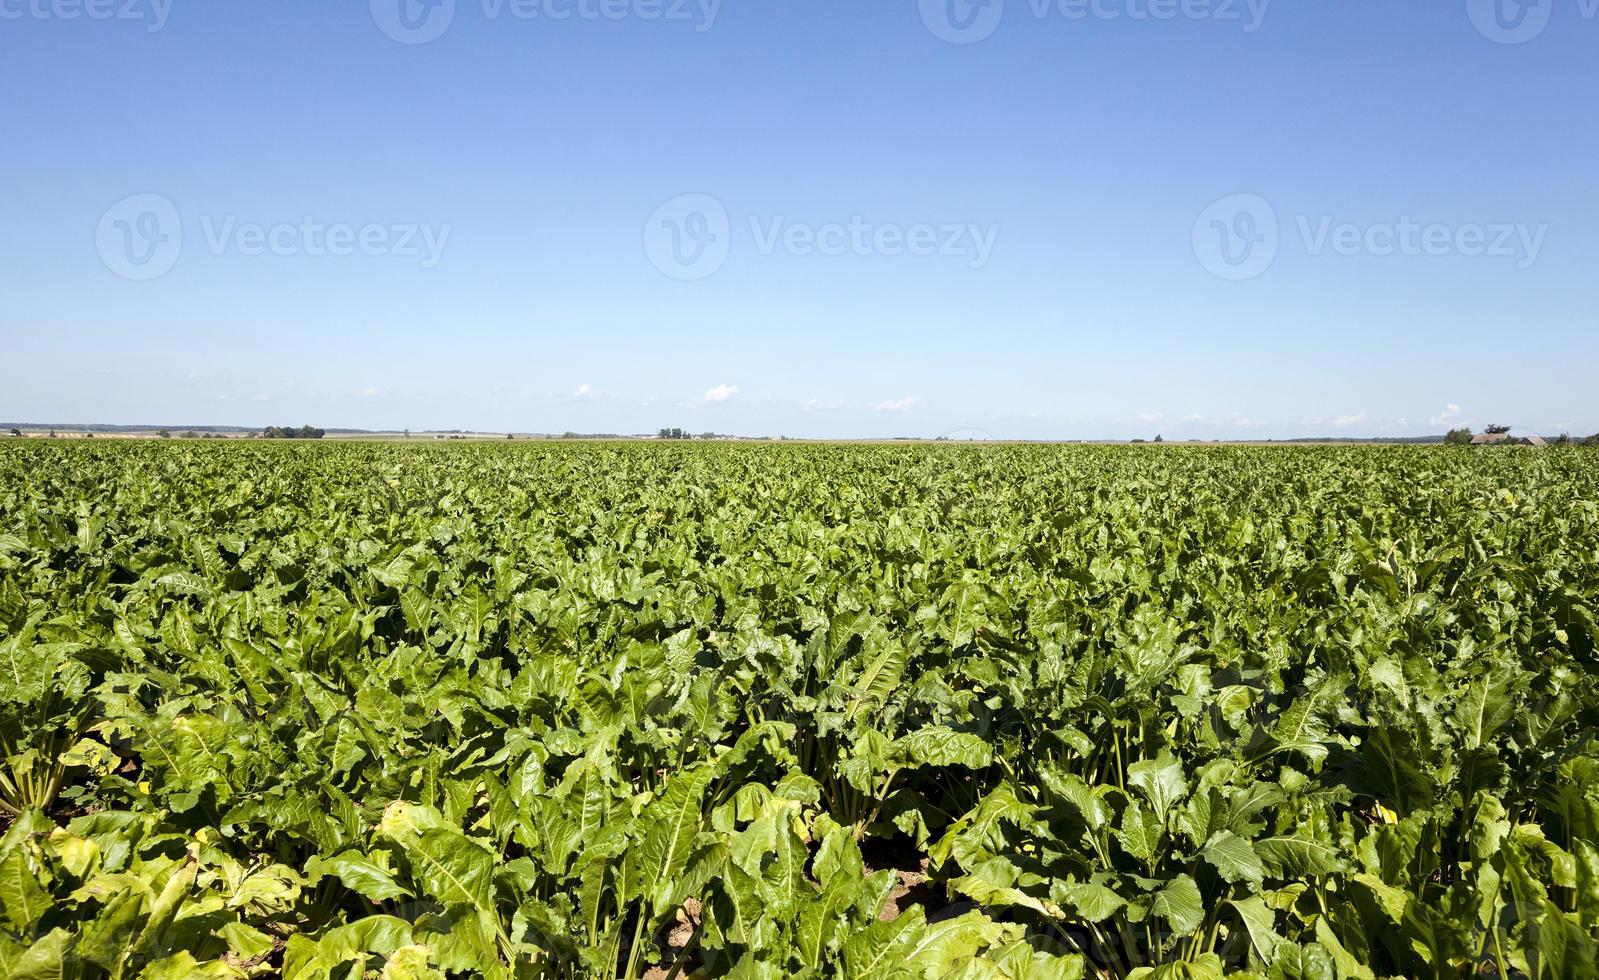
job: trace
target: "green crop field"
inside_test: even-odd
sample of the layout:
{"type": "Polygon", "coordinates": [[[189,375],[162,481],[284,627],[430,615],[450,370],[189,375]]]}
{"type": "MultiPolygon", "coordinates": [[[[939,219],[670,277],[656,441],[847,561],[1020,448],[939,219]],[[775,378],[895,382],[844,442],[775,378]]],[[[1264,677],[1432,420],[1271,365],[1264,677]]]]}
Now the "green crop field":
{"type": "Polygon", "coordinates": [[[1599,453],[1577,449],[486,444],[453,446],[123,443],[0,443],[0,976],[11,978],[367,977],[738,978],[1409,978],[1594,976],[1599,924],[1599,714],[1595,646],[1599,585],[1599,453]]]}

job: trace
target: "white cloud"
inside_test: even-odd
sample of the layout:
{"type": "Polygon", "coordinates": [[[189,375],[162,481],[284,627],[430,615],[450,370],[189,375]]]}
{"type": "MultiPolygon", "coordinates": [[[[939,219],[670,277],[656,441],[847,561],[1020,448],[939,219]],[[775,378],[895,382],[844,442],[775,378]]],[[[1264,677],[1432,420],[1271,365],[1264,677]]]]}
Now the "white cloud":
{"type": "Polygon", "coordinates": [[[583,384],[573,391],[571,397],[575,400],[585,400],[592,399],[596,394],[595,390],[589,384],[583,384]]]}
{"type": "Polygon", "coordinates": [[[1462,412],[1461,406],[1457,404],[1448,404],[1442,412],[1429,420],[1432,425],[1444,425],[1449,424],[1458,419],[1462,412]]]}
{"type": "Polygon", "coordinates": [[[1208,416],[1192,414],[1183,417],[1180,422],[1184,425],[1210,427],[1220,429],[1231,427],[1243,429],[1262,428],[1268,426],[1267,422],[1254,420],[1242,415],[1220,416],[1208,416]]]}
{"type": "Polygon", "coordinates": [[[1368,417],[1364,412],[1351,415],[1346,415],[1327,420],[1327,424],[1336,428],[1344,428],[1367,423],[1368,417]]]}
{"type": "Polygon", "coordinates": [[[369,386],[360,390],[359,395],[362,397],[369,398],[376,397],[380,394],[380,390],[374,386],[369,386]]]}
{"type": "Polygon", "coordinates": [[[896,400],[883,402],[875,406],[874,411],[881,413],[900,413],[908,411],[919,405],[923,399],[919,396],[909,396],[896,400]]]}
{"type": "Polygon", "coordinates": [[[801,410],[806,412],[838,410],[844,407],[845,401],[837,399],[824,400],[810,399],[800,404],[801,410]]]}
{"type": "Polygon", "coordinates": [[[701,400],[703,404],[714,404],[726,402],[740,395],[742,390],[736,385],[721,384],[706,391],[701,400]]]}

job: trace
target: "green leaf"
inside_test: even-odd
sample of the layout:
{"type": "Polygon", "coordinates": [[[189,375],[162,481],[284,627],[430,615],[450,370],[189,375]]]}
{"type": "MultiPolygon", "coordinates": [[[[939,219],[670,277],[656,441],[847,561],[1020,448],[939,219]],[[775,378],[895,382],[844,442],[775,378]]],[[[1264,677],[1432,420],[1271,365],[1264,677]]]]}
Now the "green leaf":
{"type": "Polygon", "coordinates": [[[411,892],[396,883],[393,872],[384,860],[351,849],[326,859],[314,857],[307,861],[306,873],[313,881],[327,874],[335,875],[348,888],[375,903],[411,896],[411,892]]]}
{"type": "Polygon", "coordinates": [[[191,853],[169,876],[162,889],[151,904],[149,915],[134,942],[134,952],[145,954],[161,948],[166,941],[166,932],[174,923],[195,882],[199,868],[198,859],[191,853]]]}
{"type": "Polygon", "coordinates": [[[1330,844],[1301,837],[1282,836],[1260,839],[1251,843],[1265,870],[1274,877],[1285,879],[1301,879],[1331,874],[1343,867],[1337,848],[1330,844]]]}
{"type": "Polygon", "coordinates": [[[335,967],[368,953],[386,956],[412,942],[412,928],[411,923],[393,916],[373,915],[329,930],[317,939],[318,958],[328,966],[335,967]]]}
{"type": "Polygon", "coordinates": [[[1276,913],[1268,906],[1263,898],[1257,895],[1228,902],[1242,922],[1249,937],[1253,963],[1268,967],[1275,960],[1278,950],[1287,941],[1275,931],[1276,913]]]}
{"type": "Polygon", "coordinates": [[[72,954],[72,937],[65,929],[57,928],[35,942],[11,966],[6,980],[73,980],[76,976],[74,958],[72,954]]]}
{"type": "Polygon", "coordinates": [[[1120,827],[1115,835],[1129,855],[1146,864],[1153,862],[1160,849],[1163,833],[1160,820],[1135,800],[1129,803],[1122,815],[1120,827]]]}
{"type": "Polygon", "coordinates": [[[239,959],[250,960],[263,957],[275,947],[272,937],[249,925],[241,922],[230,922],[223,925],[221,933],[230,951],[239,959]]]}
{"type": "Polygon", "coordinates": [[[1235,884],[1246,882],[1258,888],[1262,885],[1265,870],[1261,860],[1249,842],[1229,831],[1221,831],[1211,837],[1200,853],[1201,858],[1212,866],[1225,881],[1235,884]]]}
{"type": "Polygon", "coordinates": [[[9,852],[0,862],[0,912],[16,931],[24,932],[42,917],[51,904],[48,892],[40,885],[29,865],[24,849],[18,848],[9,852]]]}
{"type": "Polygon", "coordinates": [[[479,910],[493,912],[492,895],[495,856],[477,842],[454,830],[432,829],[424,832],[408,852],[427,895],[447,904],[463,904],[479,910]]]}
{"type": "Polygon", "coordinates": [[[863,672],[854,686],[852,701],[846,714],[848,720],[853,721],[860,712],[874,710],[884,705],[897,687],[909,661],[909,652],[902,643],[891,640],[885,640],[886,647],[863,672]]]}
{"type": "Polygon", "coordinates": [[[1128,782],[1143,793],[1162,825],[1179,800],[1188,793],[1188,784],[1179,761],[1164,753],[1158,760],[1138,762],[1128,767],[1128,782]]]}
{"type": "Polygon", "coordinates": [[[905,953],[905,963],[925,977],[945,977],[963,967],[983,951],[1020,938],[1025,931],[1021,926],[996,923],[980,912],[970,912],[963,915],[927,925],[905,953]]]}
{"type": "Polygon", "coordinates": [[[896,753],[908,767],[930,766],[939,767],[960,766],[971,769],[982,769],[992,764],[992,745],[974,735],[957,732],[942,726],[931,726],[901,737],[895,744],[896,753]]]}
{"type": "Polygon", "coordinates": [[[813,862],[816,879],[825,888],[837,881],[856,881],[864,876],[864,862],[859,848],[849,830],[837,827],[825,835],[813,862]]]}
{"type": "Polygon", "coordinates": [[[1063,900],[1069,904],[1083,920],[1092,923],[1103,922],[1126,905],[1126,901],[1112,889],[1098,883],[1086,882],[1065,885],[1059,890],[1063,900]]]}
{"type": "Polygon", "coordinates": [[[637,846],[636,862],[639,872],[638,894],[648,898],[658,913],[676,904],[673,900],[681,876],[691,857],[694,839],[700,828],[703,795],[715,771],[713,766],[702,766],[672,778],[658,798],[649,806],[641,820],[644,828],[642,840],[637,846]]]}
{"type": "Polygon", "coordinates": [[[920,906],[912,906],[907,912],[891,922],[877,922],[856,933],[843,943],[841,953],[844,969],[840,976],[854,980],[909,980],[917,975],[907,966],[907,959],[926,926],[925,914],[920,906]]]}
{"type": "Polygon", "coordinates": [[[1155,894],[1151,909],[1154,914],[1165,919],[1174,933],[1180,936],[1190,935],[1203,923],[1205,916],[1201,894],[1195,881],[1185,873],[1171,880],[1165,887],[1155,894]]]}

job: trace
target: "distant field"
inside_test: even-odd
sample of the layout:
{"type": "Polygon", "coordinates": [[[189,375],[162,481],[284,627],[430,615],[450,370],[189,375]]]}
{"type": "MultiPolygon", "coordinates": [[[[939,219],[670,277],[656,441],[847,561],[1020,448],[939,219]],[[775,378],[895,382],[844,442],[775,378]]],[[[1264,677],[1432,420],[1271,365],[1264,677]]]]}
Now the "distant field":
{"type": "Polygon", "coordinates": [[[1593,976],[1599,913],[1599,718],[1595,642],[1599,588],[1599,504],[1593,452],[1429,448],[456,442],[444,453],[379,442],[130,441],[0,442],[0,976],[1073,978],[1593,976]]]}

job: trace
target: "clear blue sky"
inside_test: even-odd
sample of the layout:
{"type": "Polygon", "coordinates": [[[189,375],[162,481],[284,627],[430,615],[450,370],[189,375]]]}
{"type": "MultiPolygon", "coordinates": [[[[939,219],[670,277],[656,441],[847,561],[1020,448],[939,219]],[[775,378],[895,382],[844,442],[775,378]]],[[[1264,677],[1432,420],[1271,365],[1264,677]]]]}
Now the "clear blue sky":
{"type": "Polygon", "coordinates": [[[0,420],[639,432],[671,425],[733,433],[844,436],[985,432],[1002,437],[1175,437],[1415,434],[1498,421],[1542,431],[1599,432],[1592,376],[1599,356],[1599,27],[1590,0],[1547,0],[1548,27],[1518,45],[1476,3],[1276,0],[1259,17],[1238,0],[1085,0],[1039,14],[1040,0],[971,9],[964,0],[661,0],[463,0],[400,20],[397,1],[115,0],[133,19],[64,16],[101,0],[0,0],[0,420]],[[331,226],[369,239],[351,255],[327,255],[322,240],[331,226]],[[1279,226],[1275,250],[1263,237],[1259,199],[1279,226]],[[902,243],[930,231],[939,244],[912,255],[902,243]],[[275,230],[275,245],[250,240],[250,225],[275,230]]]}

